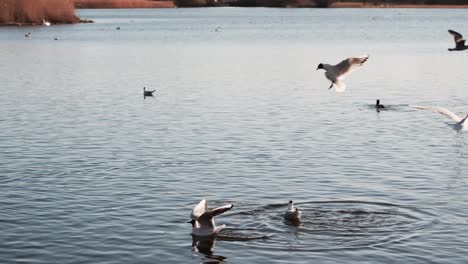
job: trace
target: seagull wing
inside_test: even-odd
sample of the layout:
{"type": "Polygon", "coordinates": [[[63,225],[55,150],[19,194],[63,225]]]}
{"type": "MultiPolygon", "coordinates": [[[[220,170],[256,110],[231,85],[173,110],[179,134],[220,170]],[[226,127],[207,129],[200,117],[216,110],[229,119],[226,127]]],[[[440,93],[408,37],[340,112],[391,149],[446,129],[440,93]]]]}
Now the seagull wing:
{"type": "Polygon", "coordinates": [[[191,215],[191,219],[194,220],[196,220],[207,211],[207,203],[205,199],[203,199],[196,205],[192,211],[191,215]]]}
{"type": "Polygon", "coordinates": [[[369,56],[367,54],[366,56],[360,57],[356,57],[348,58],[342,61],[338,64],[334,66],[335,70],[337,74],[337,78],[344,79],[344,77],[350,73],[359,66],[361,66],[368,60],[369,56]]]}
{"type": "Polygon", "coordinates": [[[229,204],[209,210],[202,214],[197,220],[202,228],[213,228],[215,227],[214,223],[213,218],[214,217],[223,213],[231,209],[233,206],[232,204],[229,204]]]}
{"type": "Polygon", "coordinates": [[[448,31],[454,38],[454,40],[456,43],[460,41],[461,40],[463,40],[463,38],[462,34],[461,34],[457,32],[452,30],[448,30],[448,31]]]}
{"type": "Polygon", "coordinates": [[[210,212],[214,215],[212,216],[216,216],[221,214],[233,208],[233,204],[228,204],[221,206],[210,210],[210,212]]]}
{"type": "Polygon", "coordinates": [[[462,118],[445,108],[441,107],[420,106],[412,106],[412,107],[423,110],[429,110],[436,113],[439,113],[448,117],[457,122],[459,122],[463,119],[462,118]]]}
{"type": "Polygon", "coordinates": [[[452,30],[448,30],[448,31],[454,38],[455,43],[457,48],[460,47],[464,47],[465,45],[465,38],[464,40],[462,34],[452,30]]]}

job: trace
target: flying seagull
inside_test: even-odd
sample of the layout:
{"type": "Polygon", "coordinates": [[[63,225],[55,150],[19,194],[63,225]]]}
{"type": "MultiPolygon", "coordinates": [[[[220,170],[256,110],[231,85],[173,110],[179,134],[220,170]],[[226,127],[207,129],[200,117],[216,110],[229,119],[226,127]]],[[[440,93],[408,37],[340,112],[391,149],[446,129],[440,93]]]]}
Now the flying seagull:
{"type": "Polygon", "coordinates": [[[439,113],[446,116],[450,118],[456,122],[455,124],[448,124],[449,126],[458,132],[465,130],[468,128],[466,120],[468,118],[468,114],[463,118],[457,115],[445,108],[441,107],[420,106],[411,106],[417,109],[425,110],[429,110],[436,113],[439,113]]]}
{"type": "Polygon", "coordinates": [[[462,34],[452,30],[448,30],[448,31],[454,38],[455,44],[455,48],[450,48],[447,50],[452,51],[461,51],[467,49],[468,49],[468,45],[465,45],[465,38],[464,40],[462,34]]]}
{"type": "Polygon", "coordinates": [[[284,219],[289,221],[299,223],[301,220],[301,211],[296,207],[295,209],[293,201],[289,201],[287,210],[285,211],[284,215],[284,219]]]}
{"type": "Polygon", "coordinates": [[[197,236],[212,236],[217,234],[226,226],[224,225],[216,226],[214,221],[214,217],[223,213],[233,208],[233,204],[228,204],[212,209],[208,210],[207,203],[205,199],[203,199],[195,206],[191,214],[192,221],[187,222],[192,224],[192,235],[197,236]]]}
{"type": "Polygon", "coordinates": [[[348,58],[335,65],[320,63],[317,68],[317,70],[322,69],[326,70],[325,74],[326,78],[331,81],[330,89],[335,85],[336,92],[345,92],[346,86],[343,81],[346,76],[355,69],[359,66],[361,66],[368,60],[369,56],[367,55],[361,57],[354,57],[348,58]]]}
{"type": "Polygon", "coordinates": [[[155,91],[156,90],[148,91],[147,92],[146,87],[143,87],[143,91],[144,97],[149,96],[153,96],[153,94],[155,91]]]}

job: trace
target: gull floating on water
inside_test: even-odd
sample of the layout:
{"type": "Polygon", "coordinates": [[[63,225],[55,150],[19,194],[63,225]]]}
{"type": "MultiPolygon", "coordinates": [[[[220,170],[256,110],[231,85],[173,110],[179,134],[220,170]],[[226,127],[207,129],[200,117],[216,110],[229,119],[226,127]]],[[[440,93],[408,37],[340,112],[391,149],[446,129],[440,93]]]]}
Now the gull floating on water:
{"type": "Polygon", "coordinates": [[[289,221],[296,222],[300,222],[301,218],[301,211],[296,207],[295,209],[293,201],[289,201],[287,210],[285,211],[284,215],[284,219],[289,221]]]}
{"type": "Polygon", "coordinates": [[[468,127],[465,121],[468,117],[468,115],[467,115],[463,118],[457,115],[445,108],[441,107],[420,106],[412,106],[412,107],[423,110],[429,110],[436,113],[439,113],[446,116],[450,118],[456,122],[455,124],[447,124],[451,127],[458,132],[465,130],[467,130],[468,127]]]}
{"type": "Polygon", "coordinates": [[[197,236],[212,236],[217,234],[226,226],[224,225],[216,226],[214,221],[214,217],[219,215],[233,208],[233,204],[227,204],[210,210],[209,211],[207,207],[207,203],[205,199],[203,199],[196,205],[192,211],[191,216],[191,221],[188,222],[192,224],[192,235],[197,236]]]}
{"type": "Polygon", "coordinates": [[[326,78],[331,81],[330,89],[335,85],[336,92],[344,92],[346,88],[346,84],[343,81],[346,76],[359,66],[361,66],[368,60],[369,56],[367,55],[360,57],[354,57],[348,58],[335,65],[320,63],[317,68],[317,70],[322,69],[326,70],[325,74],[326,78]]]}
{"type": "Polygon", "coordinates": [[[468,46],[466,45],[465,44],[465,38],[464,40],[462,34],[452,30],[448,30],[448,31],[454,38],[455,44],[455,48],[450,48],[447,50],[452,51],[461,51],[467,49],[468,49],[468,46]]]}
{"type": "Polygon", "coordinates": [[[29,33],[25,34],[25,37],[31,37],[31,32],[27,32],[29,33]]]}
{"type": "Polygon", "coordinates": [[[47,26],[51,26],[51,23],[47,21],[46,22],[43,18],[42,22],[43,20],[43,25],[47,26]]]}
{"type": "Polygon", "coordinates": [[[377,109],[381,109],[385,108],[385,106],[381,104],[380,105],[380,100],[378,99],[377,98],[375,108],[377,109]]]}

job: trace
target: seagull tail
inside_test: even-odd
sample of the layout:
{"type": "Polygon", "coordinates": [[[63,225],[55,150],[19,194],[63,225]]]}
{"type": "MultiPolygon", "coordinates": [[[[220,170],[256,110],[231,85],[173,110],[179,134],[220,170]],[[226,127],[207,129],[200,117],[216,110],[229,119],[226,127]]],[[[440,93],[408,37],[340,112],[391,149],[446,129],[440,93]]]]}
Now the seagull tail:
{"type": "Polygon", "coordinates": [[[345,91],[346,89],[346,84],[340,80],[338,80],[334,83],[335,85],[335,91],[339,93],[341,93],[345,91]]]}

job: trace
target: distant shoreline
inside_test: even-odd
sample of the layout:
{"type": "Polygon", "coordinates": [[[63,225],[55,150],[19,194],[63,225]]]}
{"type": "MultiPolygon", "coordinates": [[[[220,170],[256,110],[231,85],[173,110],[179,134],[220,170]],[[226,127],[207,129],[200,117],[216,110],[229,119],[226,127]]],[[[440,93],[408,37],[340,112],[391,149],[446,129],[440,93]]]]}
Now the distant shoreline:
{"type": "MultiPolygon", "coordinates": [[[[95,2],[88,0],[76,0],[75,9],[121,9],[144,8],[149,9],[158,8],[191,8],[189,7],[176,7],[172,1],[164,1],[142,2],[127,2],[127,4],[120,4],[109,2],[101,1],[103,2],[95,2]]],[[[384,2],[380,3],[350,2],[336,2],[325,8],[425,8],[448,9],[463,9],[468,8],[468,4],[464,5],[444,5],[436,4],[432,5],[424,4],[390,4],[384,2]]],[[[321,8],[319,7],[307,7],[289,6],[284,7],[275,7],[278,8],[321,8]]],[[[203,8],[204,6],[194,7],[195,8],[203,8]]]]}
{"type": "Polygon", "coordinates": [[[335,2],[337,3],[332,3],[330,7],[328,8],[435,8],[439,9],[446,8],[468,8],[468,4],[466,5],[440,5],[436,4],[432,5],[422,4],[398,4],[378,3],[372,4],[361,2],[360,3],[356,2],[335,2]]]}
{"type": "Polygon", "coordinates": [[[154,0],[150,1],[144,0],[133,0],[129,1],[111,0],[74,0],[74,5],[76,9],[119,9],[142,8],[176,8],[173,1],[159,0],[154,0]]]}

